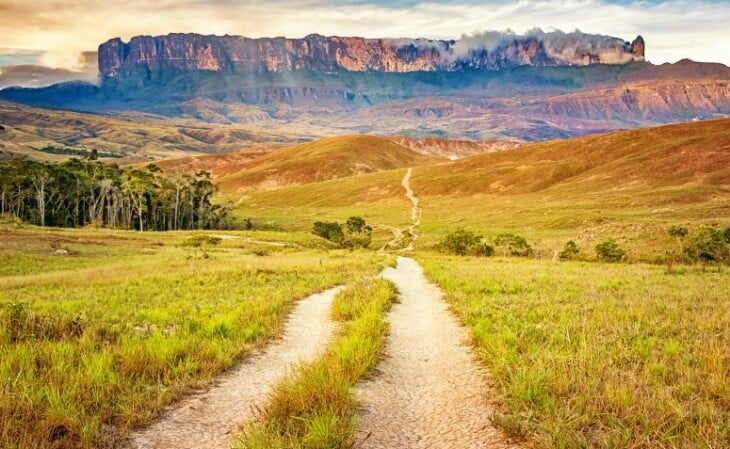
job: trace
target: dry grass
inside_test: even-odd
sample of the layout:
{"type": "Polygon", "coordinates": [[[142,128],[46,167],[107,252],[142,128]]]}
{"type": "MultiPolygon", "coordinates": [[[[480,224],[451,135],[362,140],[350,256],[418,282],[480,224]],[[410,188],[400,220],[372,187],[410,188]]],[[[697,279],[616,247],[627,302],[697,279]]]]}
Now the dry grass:
{"type": "MultiPolygon", "coordinates": [[[[369,253],[305,250],[278,246],[259,254],[260,244],[238,239],[225,240],[205,259],[195,258],[190,251],[179,246],[189,233],[140,233],[88,230],[52,231],[29,228],[18,230],[15,245],[28,248],[27,256],[15,254],[11,263],[24,269],[0,276],[0,367],[0,446],[11,448],[103,447],[123,434],[126,429],[144,424],[189,387],[204,384],[215,374],[230,367],[252,349],[280,333],[284,321],[294,302],[308,294],[376,272],[379,268],[378,258],[369,253]],[[49,256],[48,239],[61,240],[74,254],[66,256],[49,256]],[[70,264],[44,262],[49,257],[59,257],[70,264]]],[[[5,231],[3,245],[13,240],[13,231],[5,231]]]]}
{"type": "Polygon", "coordinates": [[[555,263],[525,260],[459,258],[423,254],[420,259],[428,276],[442,287],[452,308],[470,329],[481,361],[490,369],[499,409],[494,421],[514,437],[523,439],[527,448],[668,448],[725,448],[730,437],[730,278],[726,273],[686,269],[675,275],[667,275],[662,267],[642,265],[615,265],[580,263],[555,263]]]}
{"type": "Polygon", "coordinates": [[[287,148],[281,149],[246,163],[240,164],[238,172],[230,174],[219,180],[218,185],[222,192],[244,192],[262,188],[267,189],[283,186],[309,183],[402,167],[425,162],[428,158],[388,140],[376,137],[355,135],[327,138],[287,148]]]}
{"type": "Polygon", "coordinates": [[[235,447],[253,449],[287,448],[296,449],[331,449],[352,447],[354,441],[356,404],[352,395],[352,387],[375,367],[381,355],[387,328],[384,315],[396,298],[395,286],[389,281],[381,279],[370,279],[351,285],[337,295],[333,304],[333,318],[341,322],[343,326],[339,336],[322,357],[311,364],[299,367],[295,374],[275,387],[259,421],[248,427],[235,447]]]}

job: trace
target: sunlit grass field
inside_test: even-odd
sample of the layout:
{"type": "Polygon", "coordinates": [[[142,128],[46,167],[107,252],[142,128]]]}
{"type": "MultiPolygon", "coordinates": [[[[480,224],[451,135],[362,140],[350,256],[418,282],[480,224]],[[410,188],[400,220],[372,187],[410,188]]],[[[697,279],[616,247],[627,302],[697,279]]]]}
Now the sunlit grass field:
{"type": "Polygon", "coordinates": [[[341,324],[339,334],[320,358],[312,363],[300,366],[293,374],[275,387],[259,419],[245,429],[234,446],[242,449],[297,448],[352,448],[355,441],[357,403],[352,389],[360,379],[370,373],[376,366],[382,353],[388,328],[384,316],[396,298],[396,287],[389,281],[376,277],[351,284],[336,295],[332,308],[332,317],[341,324]]]}
{"type": "MultiPolygon", "coordinates": [[[[40,230],[32,227],[19,229],[4,228],[0,249],[3,259],[0,282],[0,446],[9,448],[64,447],[103,447],[113,445],[127,429],[147,423],[161,408],[181,395],[186,389],[205,384],[214,374],[227,369],[253,349],[281,332],[284,321],[295,301],[317,291],[377,273],[382,259],[372,253],[301,248],[307,241],[289,237],[291,246],[262,245],[259,240],[249,242],[241,232],[202,253],[180,246],[190,233],[140,233],[91,230],[40,230]],[[69,255],[55,256],[50,244],[67,250],[69,255]]],[[[273,233],[257,237],[273,240],[273,233]]]]}
{"type": "Polygon", "coordinates": [[[523,259],[453,257],[422,252],[418,257],[428,276],[442,288],[453,310],[471,330],[476,351],[483,364],[489,368],[499,411],[493,420],[529,448],[621,447],[626,448],[723,448],[730,442],[730,278],[726,270],[686,268],[677,274],[667,275],[664,267],[648,265],[566,262],[556,263],[523,259]]]}

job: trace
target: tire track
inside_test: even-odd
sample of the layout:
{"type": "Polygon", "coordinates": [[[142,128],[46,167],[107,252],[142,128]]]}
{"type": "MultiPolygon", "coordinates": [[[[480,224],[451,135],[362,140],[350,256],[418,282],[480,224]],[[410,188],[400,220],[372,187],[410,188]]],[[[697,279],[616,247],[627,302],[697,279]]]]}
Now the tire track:
{"type": "Polygon", "coordinates": [[[382,449],[388,448],[437,449],[512,448],[504,436],[491,424],[490,417],[494,409],[489,405],[485,374],[474,359],[468,344],[468,335],[451,314],[438,289],[427,281],[420,267],[414,259],[399,257],[397,267],[385,269],[382,276],[395,282],[400,293],[399,301],[389,314],[390,329],[385,358],[378,367],[379,375],[357,387],[362,406],[358,417],[359,423],[357,448],[382,449]]]}
{"type": "Polygon", "coordinates": [[[326,346],[335,328],[329,317],[332,300],[341,287],[337,287],[308,297],[297,303],[288,320],[283,338],[269,345],[260,353],[250,356],[239,366],[232,371],[221,376],[209,390],[199,394],[195,394],[185,398],[166,411],[160,419],[147,428],[131,435],[128,446],[137,449],[230,449],[229,433],[254,417],[255,410],[264,403],[269,392],[290,370],[294,363],[312,361],[326,346]]]}

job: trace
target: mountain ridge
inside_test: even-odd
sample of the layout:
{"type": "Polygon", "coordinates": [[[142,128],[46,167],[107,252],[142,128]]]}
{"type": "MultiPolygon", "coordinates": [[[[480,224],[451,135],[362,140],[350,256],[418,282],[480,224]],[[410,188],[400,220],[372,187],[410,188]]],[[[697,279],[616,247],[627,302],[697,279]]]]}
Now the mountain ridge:
{"type": "Polygon", "coordinates": [[[100,45],[97,53],[101,78],[122,78],[144,74],[151,76],[157,72],[171,70],[186,70],[224,71],[236,73],[307,71],[330,74],[340,71],[358,72],[375,71],[379,72],[456,71],[467,69],[497,70],[522,65],[545,66],[605,64],[621,64],[644,60],[645,42],[640,35],[632,43],[615,37],[581,33],[543,32],[521,35],[489,32],[481,35],[466,36],[459,40],[402,39],[374,39],[311,34],[301,39],[288,39],[283,37],[254,39],[241,36],[220,36],[189,33],[174,33],[158,36],[135,36],[127,44],[117,37],[100,45]]]}

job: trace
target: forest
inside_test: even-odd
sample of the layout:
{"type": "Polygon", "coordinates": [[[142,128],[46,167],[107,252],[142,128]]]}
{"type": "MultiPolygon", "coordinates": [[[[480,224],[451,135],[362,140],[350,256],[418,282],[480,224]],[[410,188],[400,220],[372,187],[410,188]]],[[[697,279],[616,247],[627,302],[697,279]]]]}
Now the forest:
{"type": "Polygon", "coordinates": [[[229,227],[228,216],[226,207],[211,204],[210,200],[216,189],[208,172],[202,171],[194,175],[184,174],[166,175],[155,164],[149,164],[145,168],[121,167],[115,164],[106,164],[95,160],[74,158],[60,163],[39,162],[23,158],[17,158],[0,162],[0,214],[41,226],[76,227],[89,225],[141,231],[150,230],[220,229],[229,227]]]}

